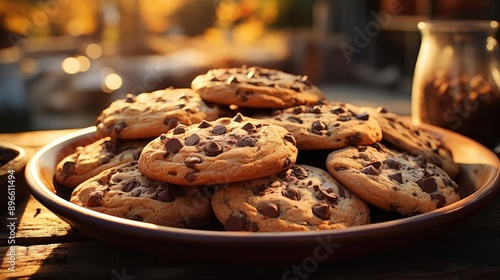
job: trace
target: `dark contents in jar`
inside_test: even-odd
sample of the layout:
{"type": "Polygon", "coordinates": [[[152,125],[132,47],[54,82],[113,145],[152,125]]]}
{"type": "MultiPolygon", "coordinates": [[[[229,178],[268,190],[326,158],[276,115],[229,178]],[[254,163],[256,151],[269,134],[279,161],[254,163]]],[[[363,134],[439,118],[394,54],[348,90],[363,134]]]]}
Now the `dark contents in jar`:
{"type": "Polygon", "coordinates": [[[465,74],[452,77],[444,73],[439,73],[429,77],[429,78],[424,84],[423,92],[425,104],[421,111],[421,121],[452,130],[476,140],[481,143],[491,148],[500,144],[500,93],[498,88],[495,83],[485,79],[480,75],[469,76],[465,74]]]}

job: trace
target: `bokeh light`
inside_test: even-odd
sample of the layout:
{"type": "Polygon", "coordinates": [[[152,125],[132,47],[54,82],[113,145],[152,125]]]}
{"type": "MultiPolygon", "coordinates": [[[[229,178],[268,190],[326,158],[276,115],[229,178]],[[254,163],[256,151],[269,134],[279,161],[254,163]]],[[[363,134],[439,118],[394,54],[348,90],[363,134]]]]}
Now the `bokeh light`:
{"type": "Polygon", "coordinates": [[[69,58],[65,58],[62,63],[62,67],[63,71],[69,74],[75,74],[79,72],[80,70],[80,63],[76,58],[72,57],[67,57],[69,58]]]}
{"type": "Polygon", "coordinates": [[[88,44],[85,50],[86,55],[91,59],[96,59],[100,57],[101,57],[103,51],[100,45],[95,43],[88,44]]]}

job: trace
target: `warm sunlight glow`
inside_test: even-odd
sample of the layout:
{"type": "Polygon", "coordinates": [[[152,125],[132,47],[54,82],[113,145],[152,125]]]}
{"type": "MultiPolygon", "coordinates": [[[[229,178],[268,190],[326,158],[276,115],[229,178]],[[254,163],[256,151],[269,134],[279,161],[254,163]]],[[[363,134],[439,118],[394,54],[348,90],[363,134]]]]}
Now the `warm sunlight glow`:
{"type": "Polygon", "coordinates": [[[62,68],[64,71],[65,72],[69,74],[75,74],[79,72],[80,70],[80,63],[76,58],[72,57],[67,57],[69,58],[64,59],[62,63],[62,68]]]}
{"type": "Polygon", "coordinates": [[[122,85],[122,78],[118,75],[114,73],[107,75],[106,78],[104,80],[104,84],[107,88],[111,90],[115,90],[119,89],[122,85]]]}
{"type": "Polygon", "coordinates": [[[100,45],[95,43],[88,44],[85,50],[86,55],[91,59],[96,59],[100,57],[101,57],[103,51],[100,45]]]}
{"type": "Polygon", "coordinates": [[[77,56],[76,58],[78,61],[80,66],[79,70],[80,72],[84,72],[88,70],[89,69],[91,64],[89,59],[87,57],[83,56],[77,56]]]}

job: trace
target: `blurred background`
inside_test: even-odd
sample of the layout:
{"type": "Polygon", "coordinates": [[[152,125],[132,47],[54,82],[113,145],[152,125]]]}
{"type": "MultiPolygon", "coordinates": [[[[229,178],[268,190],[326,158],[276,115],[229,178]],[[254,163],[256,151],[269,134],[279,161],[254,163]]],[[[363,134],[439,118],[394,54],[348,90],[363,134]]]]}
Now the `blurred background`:
{"type": "Polygon", "coordinates": [[[280,69],[290,73],[306,75],[324,91],[331,100],[347,101],[369,106],[383,105],[398,113],[409,114],[412,75],[420,44],[420,35],[416,27],[419,21],[431,19],[473,19],[500,20],[500,1],[486,0],[418,0],[160,0],[0,0],[0,132],[7,132],[85,127],[93,125],[98,114],[114,100],[124,97],[128,93],[138,94],[168,87],[189,87],[192,79],[211,68],[249,66],[255,65],[280,69]]]}

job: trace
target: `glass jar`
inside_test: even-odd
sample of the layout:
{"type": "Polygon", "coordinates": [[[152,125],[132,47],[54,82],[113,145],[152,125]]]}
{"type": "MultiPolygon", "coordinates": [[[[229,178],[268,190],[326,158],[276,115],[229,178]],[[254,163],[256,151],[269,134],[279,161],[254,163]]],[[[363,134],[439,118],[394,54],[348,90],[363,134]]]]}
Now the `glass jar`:
{"type": "Polygon", "coordinates": [[[500,74],[499,70],[500,62],[497,42],[495,37],[499,24],[495,21],[429,21],[419,23],[418,27],[422,36],[422,41],[415,69],[412,88],[412,119],[417,124],[421,122],[432,124],[454,131],[474,139],[492,149],[500,149],[500,74]]]}

